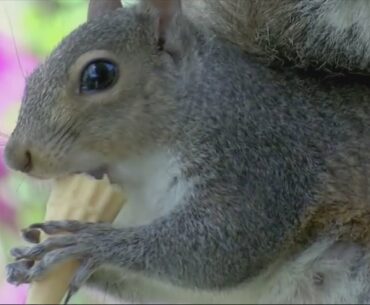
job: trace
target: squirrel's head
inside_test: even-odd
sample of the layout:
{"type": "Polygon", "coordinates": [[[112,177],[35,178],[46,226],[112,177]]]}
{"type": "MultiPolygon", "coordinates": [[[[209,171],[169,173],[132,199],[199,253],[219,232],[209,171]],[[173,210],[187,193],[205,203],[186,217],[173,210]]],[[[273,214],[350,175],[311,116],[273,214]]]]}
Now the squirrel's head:
{"type": "Polygon", "coordinates": [[[189,35],[190,27],[181,14],[181,2],[172,0],[160,0],[144,1],[136,6],[122,9],[120,0],[90,0],[88,20],[63,40],[46,61],[33,72],[28,79],[17,124],[6,147],[6,161],[11,168],[22,171],[39,178],[51,178],[69,173],[90,171],[113,162],[127,154],[136,153],[143,146],[153,144],[163,131],[158,121],[165,120],[166,113],[172,105],[165,100],[174,88],[173,82],[178,82],[179,69],[183,69],[193,38],[189,35]]]}

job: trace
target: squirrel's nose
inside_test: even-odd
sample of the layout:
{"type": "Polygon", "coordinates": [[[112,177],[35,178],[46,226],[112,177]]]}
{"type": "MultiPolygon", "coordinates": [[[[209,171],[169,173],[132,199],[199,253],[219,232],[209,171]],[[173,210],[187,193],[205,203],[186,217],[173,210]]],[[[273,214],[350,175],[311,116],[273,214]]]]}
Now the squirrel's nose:
{"type": "Polygon", "coordinates": [[[27,148],[24,146],[16,143],[12,141],[9,141],[6,146],[5,149],[5,160],[8,166],[13,169],[19,171],[26,173],[29,173],[32,169],[33,165],[32,158],[32,154],[29,148],[27,148]]]}

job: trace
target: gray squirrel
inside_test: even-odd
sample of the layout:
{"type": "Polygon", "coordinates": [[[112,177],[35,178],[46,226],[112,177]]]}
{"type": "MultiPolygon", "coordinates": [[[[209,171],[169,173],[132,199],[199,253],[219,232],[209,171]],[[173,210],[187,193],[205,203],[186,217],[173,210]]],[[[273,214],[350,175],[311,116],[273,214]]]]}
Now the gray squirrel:
{"type": "Polygon", "coordinates": [[[319,82],[313,78],[270,69],[253,56],[247,56],[242,49],[192,20],[182,9],[186,2],[159,0],[144,1],[128,8],[122,8],[119,1],[90,1],[88,21],[66,37],[47,59],[28,79],[17,125],[6,146],[6,160],[10,167],[40,179],[48,179],[83,171],[98,176],[106,172],[112,180],[125,188],[129,200],[114,224],[68,221],[33,224],[23,232],[27,240],[35,243],[39,230],[52,234],[68,231],[72,234],[52,238],[31,247],[13,249],[12,254],[17,260],[7,266],[8,281],[15,284],[26,283],[36,279],[59,262],[72,257],[82,262],[72,281],[66,301],[85,283],[113,297],[134,302],[197,303],[362,303],[370,301],[369,248],[370,232],[368,225],[370,214],[368,195],[370,88],[365,84],[338,84],[334,81],[319,82]]]}

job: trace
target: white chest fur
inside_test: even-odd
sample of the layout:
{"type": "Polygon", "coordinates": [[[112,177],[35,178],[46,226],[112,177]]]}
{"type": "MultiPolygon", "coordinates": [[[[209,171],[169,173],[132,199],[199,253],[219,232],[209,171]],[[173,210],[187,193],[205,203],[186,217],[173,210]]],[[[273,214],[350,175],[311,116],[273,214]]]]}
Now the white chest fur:
{"type": "Polygon", "coordinates": [[[123,187],[127,196],[128,200],[115,222],[115,225],[121,227],[142,225],[151,223],[153,220],[165,215],[182,202],[183,195],[191,191],[191,184],[181,178],[180,166],[178,158],[167,151],[163,150],[155,152],[151,151],[139,156],[124,161],[116,165],[110,170],[110,174],[114,180],[119,182],[123,187]]]}

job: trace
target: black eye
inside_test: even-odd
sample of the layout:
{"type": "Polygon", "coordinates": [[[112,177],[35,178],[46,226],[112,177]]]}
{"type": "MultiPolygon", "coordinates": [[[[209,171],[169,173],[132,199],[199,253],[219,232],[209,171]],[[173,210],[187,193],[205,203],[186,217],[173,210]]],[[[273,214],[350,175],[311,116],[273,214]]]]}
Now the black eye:
{"type": "Polygon", "coordinates": [[[117,81],[118,71],[118,67],[113,63],[107,60],[97,60],[92,62],[86,66],[82,73],[80,82],[80,93],[93,93],[107,89],[113,85],[117,81]]]}

